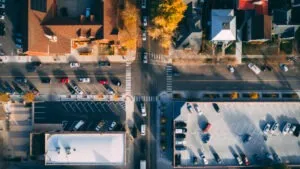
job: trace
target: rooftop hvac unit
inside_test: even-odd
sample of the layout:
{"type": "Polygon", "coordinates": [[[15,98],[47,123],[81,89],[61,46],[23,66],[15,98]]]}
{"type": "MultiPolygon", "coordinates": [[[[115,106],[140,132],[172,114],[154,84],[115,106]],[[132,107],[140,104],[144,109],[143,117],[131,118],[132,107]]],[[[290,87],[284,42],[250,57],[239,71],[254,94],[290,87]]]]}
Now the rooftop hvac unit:
{"type": "Polygon", "coordinates": [[[57,36],[53,35],[49,35],[45,34],[46,39],[47,38],[52,42],[57,42],[57,36]]]}

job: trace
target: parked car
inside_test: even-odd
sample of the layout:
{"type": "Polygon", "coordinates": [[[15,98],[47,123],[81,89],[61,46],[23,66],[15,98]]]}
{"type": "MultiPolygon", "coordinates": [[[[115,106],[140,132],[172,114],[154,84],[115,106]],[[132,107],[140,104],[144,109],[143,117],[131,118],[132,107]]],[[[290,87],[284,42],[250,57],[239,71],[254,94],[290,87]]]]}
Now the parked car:
{"type": "Polygon", "coordinates": [[[185,134],[175,134],[175,137],[181,139],[179,138],[184,139],[186,137],[185,134]]]}
{"type": "Polygon", "coordinates": [[[80,83],[90,83],[91,79],[90,81],[90,78],[86,77],[87,78],[79,78],[78,81],[80,83]]]}
{"type": "Polygon", "coordinates": [[[146,64],[148,63],[148,53],[147,52],[143,52],[143,63],[146,64]]]}
{"type": "Polygon", "coordinates": [[[19,87],[17,83],[13,82],[12,81],[12,85],[15,90],[18,94],[23,95],[25,93],[22,88],[19,87]]]}
{"type": "Polygon", "coordinates": [[[98,64],[100,67],[110,66],[111,65],[109,61],[99,61],[98,64]]]}
{"type": "Polygon", "coordinates": [[[186,105],[189,112],[192,113],[192,105],[189,103],[186,104],[186,105]]]}
{"type": "Polygon", "coordinates": [[[263,131],[264,134],[266,134],[270,131],[271,125],[268,123],[267,123],[264,128],[263,131]]]}
{"type": "Polygon", "coordinates": [[[115,91],[108,85],[104,85],[104,86],[106,89],[109,95],[110,94],[111,95],[115,93],[115,91]]]}
{"type": "Polygon", "coordinates": [[[274,160],[278,163],[281,163],[282,161],[280,157],[277,155],[279,154],[273,153],[274,160]]]}
{"type": "Polygon", "coordinates": [[[198,105],[199,104],[194,104],[194,107],[195,111],[199,114],[197,115],[202,115],[203,113],[200,109],[198,105]]]}
{"type": "Polygon", "coordinates": [[[212,103],[212,104],[214,108],[217,113],[220,113],[220,109],[218,105],[216,104],[218,103],[212,103]]]}
{"type": "Polygon", "coordinates": [[[41,83],[50,84],[51,82],[51,78],[49,77],[42,77],[41,79],[41,83]]]}
{"type": "Polygon", "coordinates": [[[241,160],[240,156],[239,156],[236,154],[234,155],[236,160],[239,165],[243,165],[243,161],[241,160]]]}
{"type": "Polygon", "coordinates": [[[207,122],[207,123],[204,129],[203,130],[204,133],[208,132],[212,125],[211,124],[207,122]]]}
{"type": "Polygon", "coordinates": [[[203,141],[205,144],[208,143],[211,137],[211,135],[209,134],[207,134],[203,136],[203,141]]]}
{"type": "Polygon", "coordinates": [[[296,130],[297,126],[296,128],[296,125],[291,125],[289,132],[289,134],[293,134],[296,130]]]}
{"type": "Polygon", "coordinates": [[[220,164],[222,163],[222,161],[218,154],[217,153],[213,153],[213,155],[217,163],[220,164]]]}
{"type": "Polygon", "coordinates": [[[255,64],[251,63],[249,63],[248,66],[248,68],[252,70],[255,74],[259,74],[261,71],[255,64]]]}
{"type": "Polygon", "coordinates": [[[203,160],[204,165],[207,165],[208,163],[208,161],[203,153],[201,153],[200,156],[203,160]]]}
{"type": "Polygon", "coordinates": [[[142,19],[143,25],[145,28],[147,25],[147,16],[143,16],[143,21],[142,19]]]}
{"type": "Polygon", "coordinates": [[[176,145],[175,148],[178,152],[179,151],[186,150],[187,147],[183,145],[176,145]]]}
{"type": "Polygon", "coordinates": [[[141,127],[141,135],[144,136],[146,135],[146,124],[142,124],[141,127]]]}
{"type": "Polygon", "coordinates": [[[104,78],[100,79],[98,82],[100,83],[98,84],[107,85],[108,84],[108,80],[104,78]]]}
{"type": "Polygon", "coordinates": [[[86,123],[82,120],[81,120],[74,126],[73,131],[76,131],[86,123]]]}
{"type": "Polygon", "coordinates": [[[296,129],[294,133],[294,136],[298,137],[300,133],[300,125],[298,124],[296,124],[296,129]]]}
{"type": "Polygon", "coordinates": [[[284,127],[282,131],[283,136],[284,135],[288,133],[291,127],[291,124],[287,122],[284,127]]]}
{"type": "Polygon", "coordinates": [[[249,134],[245,134],[244,137],[243,142],[245,143],[249,142],[252,138],[253,137],[249,134]]]}
{"type": "Polygon", "coordinates": [[[192,161],[193,165],[197,165],[199,162],[198,163],[198,158],[195,156],[193,156],[192,161]]]}
{"type": "Polygon", "coordinates": [[[247,167],[250,163],[246,155],[244,154],[241,155],[242,159],[242,160],[247,167]]]}
{"type": "Polygon", "coordinates": [[[176,140],[175,143],[175,145],[185,145],[186,143],[186,141],[184,141],[176,140]]]}
{"type": "Polygon", "coordinates": [[[100,131],[100,129],[104,126],[105,122],[104,121],[100,121],[96,127],[95,129],[96,131],[100,131]]]}
{"type": "Polygon", "coordinates": [[[61,83],[64,84],[65,84],[69,83],[69,78],[67,77],[62,77],[60,80],[61,83]]]}
{"type": "Polygon", "coordinates": [[[11,86],[6,80],[4,83],[4,88],[5,86],[6,93],[13,94],[15,93],[15,89],[12,87],[11,86]]]}
{"type": "Polygon", "coordinates": [[[281,64],[279,65],[282,71],[287,72],[288,70],[288,69],[287,65],[283,64],[281,64]]]}
{"type": "Polygon", "coordinates": [[[186,123],[182,121],[177,121],[175,124],[176,129],[177,128],[181,128],[186,127],[186,123]]]}
{"type": "Polygon", "coordinates": [[[230,66],[229,64],[228,69],[230,72],[230,73],[234,73],[235,71],[234,67],[231,65],[230,66]]]}
{"type": "Polygon", "coordinates": [[[70,65],[71,68],[76,68],[80,67],[80,63],[76,62],[71,62],[70,65]]]}
{"type": "Polygon", "coordinates": [[[3,20],[5,19],[5,11],[4,10],[0,10],[0,19],[3,20]]]}
{"type": "Polygon", "coordinates": [[[277,122],[274,122],[274,123],[271,128],[270,133],[273,134],[274,134],[277,129],[278,129],[279,125],[277,122]]]}
{"type": "Polygon", "coordinates": [[[266,64],[264,64],[261,68],[262,71],[272,71],[273,70],[272,67],[266,64]]]}
{"type": "Polygon", "coordinates": [[[111,81],[113,85],[121,87],[120,86],[122,85],[120,80],[116,78],[113,78],[111,81]]]}
{"type": "Polygon", "coordinates": [[[175,154],[175,166],[177,166],[181,164],[181,154],[175,154]]]}
{"type": "Polygon", "coordinates": [[[147,116],[145,105],[145,103],[142,103],[140,104],[142,116],[145,117],[147,116]]]}
{"type": "Polygon", "coordinates": [[[72,81],[72,83],[70,83],[70,86],[74,89],[77,94],[82,95],[83,93],[83,92],[75,82],[76,81],[72,81]]]}
{"type": "Polygon", "coordinates": [[[110,126],[109,129],[109,131],[115,130],[113,129],[116,127],[117,123],[114,121],[113,121],[110,126]]]}
{"type": "Polygon", "coordinates": [[[183,128],[179,129],[175,129],[175,134],[180,134],[188,132],[187,131],[187,129],[186,128],[183,128]]]}

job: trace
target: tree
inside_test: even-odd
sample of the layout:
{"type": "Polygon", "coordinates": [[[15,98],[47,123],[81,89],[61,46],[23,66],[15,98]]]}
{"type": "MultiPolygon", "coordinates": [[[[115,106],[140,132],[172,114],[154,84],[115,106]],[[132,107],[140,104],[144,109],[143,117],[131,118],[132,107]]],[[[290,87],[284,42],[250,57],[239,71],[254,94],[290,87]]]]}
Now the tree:
{"type": "Polygon", "coordinates": [[[254,100],[258,99],[259,98],[259,94],[255,92],[251,93],[250,94],[250,98],[254,100]]]}
{"type": "Polygon", "coordinates": [[[163,128],[161,128],[161,133],[160,131],[161,136],[166,136],[166,130],[163,128]]]}
{"type": "Polygon", "coordinates": [[[162,116],[160,120],[161,124],[165,124],[167,120],[166,117],[162,116]]]}
{"type": "Polygon", "coordinates": [[[148,29],[148,33],[151,38],[159,41],[161,46],[161,47],[165,48],[169,48],[169,47],[171,43],[171,37],[173,36],[174,32],[177,27],[179,22],[183,19],[184,15],[184,13],[187,7],[185,3],[181,0],[161,0],[163,1],[159,4],[152,20],[152,24],[153,26],[148,29]]]}
{"type": "Polygon", "coordinates": [[[35,97],[34,93],[31,92],[27,92],[23,97],[23,98],[26,103],[30,103],[34,102],[35,97]]]}
{"type": "Polygon", "coordinates": [[[239,96],[237,92],[233,92],[230,96],[232,100],[238,99],[239,96]]]}
{"type": "Polygon", "coordinates": [[[3,102],[8,102],[10,100],[10,96],[8,94],[4,93],[0,93],[0,101],[3,102]]]}

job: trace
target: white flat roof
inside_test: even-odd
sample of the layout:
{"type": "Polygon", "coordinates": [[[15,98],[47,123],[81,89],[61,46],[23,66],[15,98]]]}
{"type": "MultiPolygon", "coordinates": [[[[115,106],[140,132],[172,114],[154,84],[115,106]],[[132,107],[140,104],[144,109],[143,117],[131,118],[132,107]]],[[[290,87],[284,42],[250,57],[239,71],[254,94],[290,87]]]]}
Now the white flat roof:
{"type": "Polygon", "coordinates": [[[102,134],[98,133],[86,133],[88,134],[80,133],[54,133],[50,134],[45,134],[45,165],[125,165],[125,133],[117,133],[113,134],[109,133],[102,134]]]}

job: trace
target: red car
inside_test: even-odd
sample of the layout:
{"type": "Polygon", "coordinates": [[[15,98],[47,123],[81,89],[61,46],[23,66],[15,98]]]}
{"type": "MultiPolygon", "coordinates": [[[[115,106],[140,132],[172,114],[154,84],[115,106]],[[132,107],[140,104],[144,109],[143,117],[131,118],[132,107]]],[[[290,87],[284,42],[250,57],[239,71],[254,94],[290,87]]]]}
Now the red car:
{"type": "Polygon", "coordinates": [[[209,132],[207,131],[211,128],[211,124],[209,123],[207,123],[205,128],[203,130],[204,133],[209,132]]]}
{"type": "Polygon", "coordinates": [[[99,80],[99,83],[103,85],[104,85],[108,84],[108,80],[106,79],[103,79],[99,80]]]}
{"type": "Polygon", "coordinates": [[[65,84],[69,83],[69,78],[67,77],[63,77],[65,78],[61,78],[60,81],[61,83],[65,84]]]}

